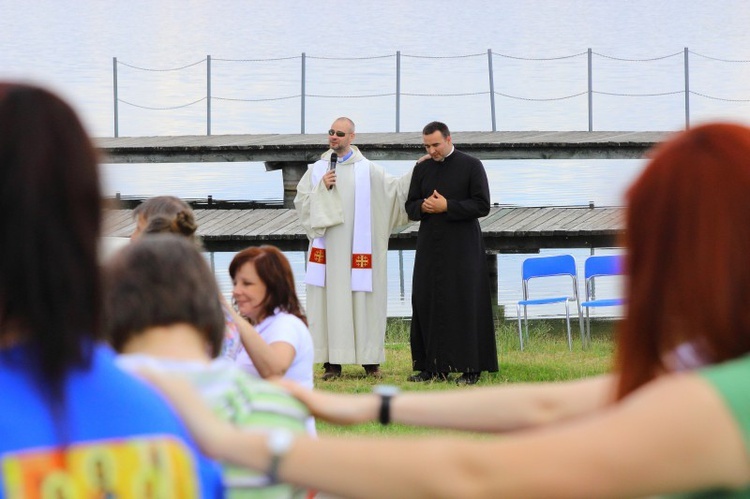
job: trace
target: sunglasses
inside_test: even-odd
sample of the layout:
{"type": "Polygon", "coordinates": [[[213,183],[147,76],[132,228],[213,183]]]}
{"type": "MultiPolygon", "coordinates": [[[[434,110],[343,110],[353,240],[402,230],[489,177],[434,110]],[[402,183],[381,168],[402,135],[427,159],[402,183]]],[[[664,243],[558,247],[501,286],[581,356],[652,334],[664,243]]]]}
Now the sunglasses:
{"type": "Polygon", "coordinates": [[[332,129],[331,128],[328,132],[329,136],[331,136],[335,135],[338,137],[342,138],[346,136],[347,135],[346,132],[340,131],[336,131],[332,129]]]}

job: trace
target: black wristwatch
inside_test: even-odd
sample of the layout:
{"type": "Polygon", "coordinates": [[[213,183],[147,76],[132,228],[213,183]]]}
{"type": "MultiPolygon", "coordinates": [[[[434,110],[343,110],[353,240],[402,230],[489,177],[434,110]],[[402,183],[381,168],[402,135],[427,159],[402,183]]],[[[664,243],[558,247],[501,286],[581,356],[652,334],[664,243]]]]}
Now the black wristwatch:
{"type": "Polygon", "coordinates": [[[397,386],[389,385],[375,385],[373,388],[373,392],[381,397],[381,402],[378,419],[382,425],[387,425],[391,422],[390,411],[390,403],[392,398],[401,391],[397,386]]]}
{"type": "Polygon", "coordinates": [[[290,431],[284,428],[271,430],[268,434],[267,439],[267,445],[271,456],[271,460],[267,475],[270,484],[274,484],[278,483],[278,469],[282,459],[290,449],[294,442],[296,436],[290,431]]]}

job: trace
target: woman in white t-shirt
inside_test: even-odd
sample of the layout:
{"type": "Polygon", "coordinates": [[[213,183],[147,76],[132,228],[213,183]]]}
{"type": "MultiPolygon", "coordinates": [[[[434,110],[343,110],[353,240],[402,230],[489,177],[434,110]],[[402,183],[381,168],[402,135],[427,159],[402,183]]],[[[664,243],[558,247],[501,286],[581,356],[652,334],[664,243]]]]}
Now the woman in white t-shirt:
{"type": "Polygon", "coordinates": [[[233,284],[233,300],[236,308],[228,307],[239,332],[243,348],[236,357],[236,362],[243,370],[264,378],[281,376],[311,388],[313,387],[313,343],[302,308],[296,295],[293,275],[290,264],[282,252],[275,247],[266,245],[248,248],[236,254],[229,266],[229,271],[233,284]]]}

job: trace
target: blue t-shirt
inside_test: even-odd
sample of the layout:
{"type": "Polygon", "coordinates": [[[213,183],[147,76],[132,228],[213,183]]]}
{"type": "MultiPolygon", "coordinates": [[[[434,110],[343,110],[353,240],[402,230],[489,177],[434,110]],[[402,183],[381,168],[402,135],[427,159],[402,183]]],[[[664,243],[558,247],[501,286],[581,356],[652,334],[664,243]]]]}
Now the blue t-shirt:
{"type": "Polygon", "coordinates": [[[179,419],[161,397],[150,387],[120,370],[114,363],[114,353],[106,346],[94,347],[90,369],[70,371],[64,387],[65,403],[59,414],[55,414],[33,378],[29,361],[30,352],[24,345],[0,351],[0,498],[43,496],[64,498],[89,497],[223,497],[220,470],[217,464],[200,455],[179,419]]]}

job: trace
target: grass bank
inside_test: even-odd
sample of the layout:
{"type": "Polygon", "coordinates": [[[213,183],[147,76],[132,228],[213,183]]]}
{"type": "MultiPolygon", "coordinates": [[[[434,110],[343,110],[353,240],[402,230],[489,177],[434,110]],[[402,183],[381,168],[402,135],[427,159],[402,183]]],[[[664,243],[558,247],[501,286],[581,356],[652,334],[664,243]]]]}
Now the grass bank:
{"type": "MultiPolygon", "coordinates": [[[[565,323],[564,319],[534,320],[529,322],[529,340],[522,353],[519,348],[519,341],[516,321],[502,321],[496,327],[496,337],[499,360],[499,371],[495,373],[483,373],[477,386],[522,382],[534,382],[567,380],[600,374],[608,371],[611,366],[615,321],[601,320],[592,322],[592,341],[587,349],[583,351],[577,326],[573,323],[573,351],[568,351],[565,323]]],[[[406,378],[412,374],[409,340],[409,321],[402,319],[389,319],[386,335],[386,361],[380,366],[384,377],[376,383],[398,385],[403,391],[418,390],[444,390],[465,389],[452,382],[437,382],[417,383],[407,382],[406,378]]],[[[370,392],[376,381],[365,377],[362,367],[343,365],[342,377],[329,381],[322,381],[323,366],[317,364],[315,368],[315,388],[334,392],[353,393],[370,392]]],[[[318,422],[318,430],[321,435],[383,435],[404,434],[415,435],[441,433],[442,431],[394,425],[383,427],[376,423],[347,427],[341,427],[318,422]]]]}

